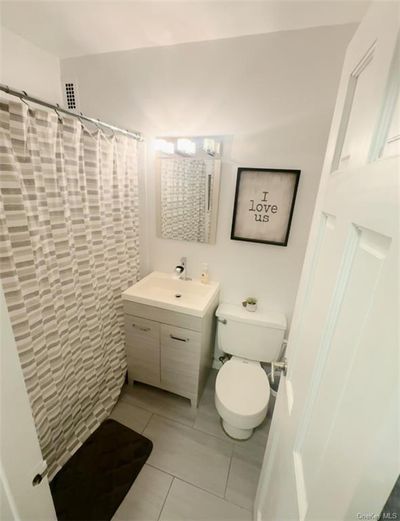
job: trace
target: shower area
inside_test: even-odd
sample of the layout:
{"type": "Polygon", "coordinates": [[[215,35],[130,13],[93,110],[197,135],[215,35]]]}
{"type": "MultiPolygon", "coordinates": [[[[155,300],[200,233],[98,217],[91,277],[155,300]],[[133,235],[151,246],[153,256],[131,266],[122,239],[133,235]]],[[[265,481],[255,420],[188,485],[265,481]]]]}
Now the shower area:
{"type": "Polygon", "coordinates": [[[121,292],[139,279],[139,235],[138,182],[142,144],[140,135],[97,122],[32,98],[23,92],[15,93],[3,86],[0,104],[0,276],[42,454],[47,463],[50,480],[109,415],[117,400],[126,375],[121,292]]]}

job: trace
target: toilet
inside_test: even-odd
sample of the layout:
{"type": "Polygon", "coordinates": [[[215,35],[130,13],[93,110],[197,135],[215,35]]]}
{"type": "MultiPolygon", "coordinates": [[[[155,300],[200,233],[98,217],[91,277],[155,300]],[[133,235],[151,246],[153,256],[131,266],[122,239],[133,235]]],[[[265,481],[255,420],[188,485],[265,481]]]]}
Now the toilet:
{"type": "Polygon", "coordinates": [[[230,437],[241,440],[248,439],[252,434],[254,429],[261,424],[266,416],[270,394],[270,388],[267,375],[260,363],[276,361],[279,356],[287,325],[286,318],[282,313],[276,312],[259,310],[255,312],[249,312],[242,306],[224,303],[218,306],[216,314],[218,321],[217,331],[219,347],[223,352],[232,355],[231,359],[224,364],[217,374],[215,393],[215,404],[218,412],[221,417],[224,430],[230,437]]]}

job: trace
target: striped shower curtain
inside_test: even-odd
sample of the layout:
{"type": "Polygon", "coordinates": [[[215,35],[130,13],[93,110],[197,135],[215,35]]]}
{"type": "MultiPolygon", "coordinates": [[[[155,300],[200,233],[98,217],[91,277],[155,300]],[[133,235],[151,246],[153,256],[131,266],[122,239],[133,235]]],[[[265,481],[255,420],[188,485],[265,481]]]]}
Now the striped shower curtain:
{"type": "Polygon", "coordinates": [[[92,133],[73,117],[59,118],[55,112],[29,108],[22,102],[0,100],[0,274],[43,457],[48,461],[50,479],[109,413],[117,400],[124,379],[126,367],[124,347],[121,292],[138,280],[139,268],[138,220],[138,144],[134,139],[119,135],[108,137],[100,131],[92,133]]]}

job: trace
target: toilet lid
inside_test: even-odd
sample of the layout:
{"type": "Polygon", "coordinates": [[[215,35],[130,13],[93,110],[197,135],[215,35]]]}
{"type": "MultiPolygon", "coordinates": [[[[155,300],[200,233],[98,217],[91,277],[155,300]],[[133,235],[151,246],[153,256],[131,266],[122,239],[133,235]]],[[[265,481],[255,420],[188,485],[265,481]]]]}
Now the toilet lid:
{"type": "Polygon", "coordinates": [[[216,385],[216,392],[220,400],[226,408],[239,415],[251,415],[259,412],[267,406],[270,394],[270,390],[268,378],[265,372],[259,364],[252,361],[233,359],[224,364],[217,374],[216,385]]]}

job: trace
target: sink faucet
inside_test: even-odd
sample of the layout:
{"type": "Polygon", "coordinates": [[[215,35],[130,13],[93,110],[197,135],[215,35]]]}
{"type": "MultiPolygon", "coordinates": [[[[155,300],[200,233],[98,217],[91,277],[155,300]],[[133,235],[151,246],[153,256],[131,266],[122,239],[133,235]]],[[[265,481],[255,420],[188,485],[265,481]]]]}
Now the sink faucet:
{"type": "Polygon", "coordinates": [[[175,267],[175,274],[178,279],[185,280],[190,280],[187,276],[187,269],[186,267],[187,263],[187,259],[186,257],[182,257],[180,261],[180,264],[175,267]]]}

